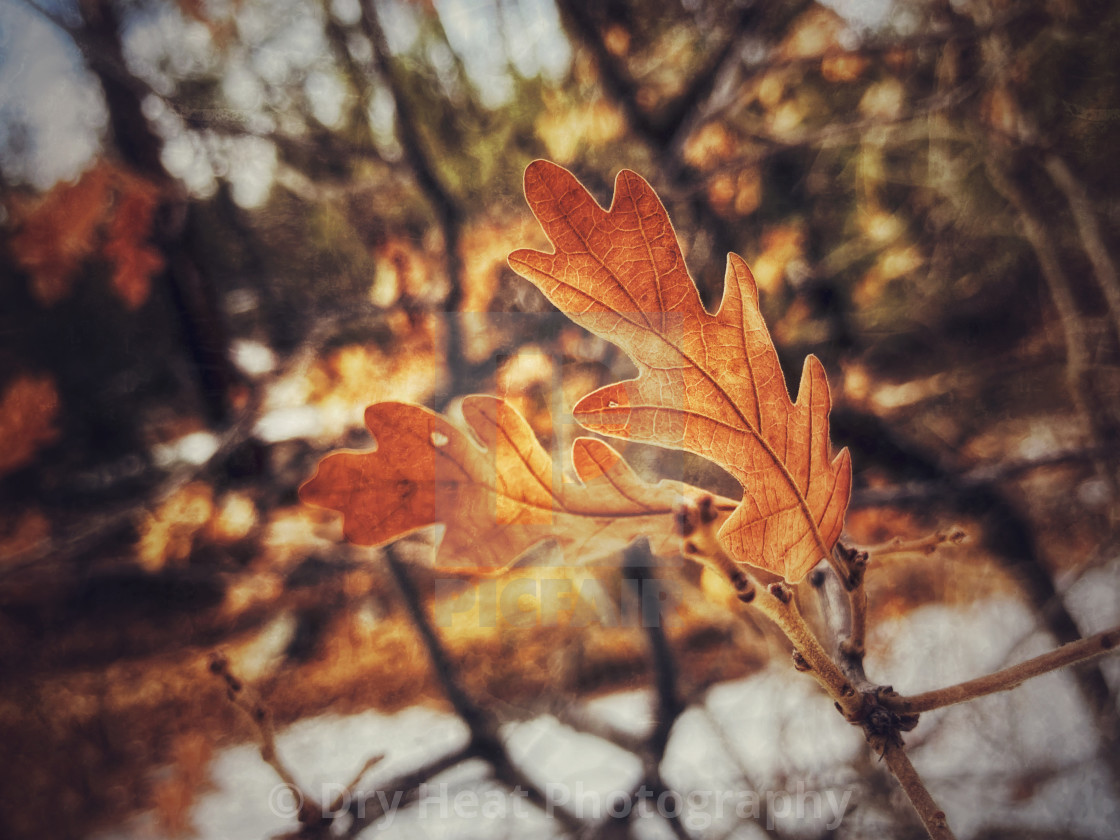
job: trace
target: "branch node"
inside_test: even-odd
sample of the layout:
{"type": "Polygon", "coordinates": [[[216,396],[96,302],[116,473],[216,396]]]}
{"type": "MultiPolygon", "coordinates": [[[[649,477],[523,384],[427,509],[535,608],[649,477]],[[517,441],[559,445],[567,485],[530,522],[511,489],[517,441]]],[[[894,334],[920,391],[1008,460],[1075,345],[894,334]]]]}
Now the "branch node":
{"type": "MultiPolygon", "coordinates": [[[[677,535],[683,538],[691,536],[697,529],[701,516],[698,505],[690,499],[682,498],[673,506],[673,517],[674,529],[677,535]]],[[[686,547],[686,552],[692,553],[696,551],[695,547],[691,548],[686,547]]]]}
{"type": "Polygon", "coordinates": [[[719,516],[719,512],[716,506],[714,497],[710,494],[703,494],[697,501],[696,505],[699,515],[701,523],[705,524],[709,524],[715,521],[719,516]]]}
{"type": "Polygon", "coordinates": [[[857,722],[863,727],[867,741],[880,754],[889,746],[902,747],[901,733],[911,731],[917,726],[920,717],[916,714],[896,712],[890,705],[890,699],[899,697],[891,686],[879,686],[863,693],[863,711],[857,722]]]}
{"type": "Polygon", "coordinates": [[[849,638],[840,642],[840,652],[848,661],[857,661],[861,660],[865,653],[865,646],[853,639],[849,638]]]}
{"type": "Polygon", "coordinates": [[[771,584],[767,587],[770,594],[783,604],[790,604],[792,597],[792,593],[788,586],[781,582],[776,582],[771,584]]]}

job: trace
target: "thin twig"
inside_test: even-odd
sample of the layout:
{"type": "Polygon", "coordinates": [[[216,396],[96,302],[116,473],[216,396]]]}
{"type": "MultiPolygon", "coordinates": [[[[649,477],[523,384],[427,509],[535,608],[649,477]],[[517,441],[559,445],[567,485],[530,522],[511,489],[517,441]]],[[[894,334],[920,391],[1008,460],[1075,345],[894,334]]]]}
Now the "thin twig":
{"type": "Polygon", "coordinates": [[[395,545],[389,545],[384,550],[386,563],[401,594],[407,610],[428,654],[436,678],[454,710],[467,724],[473,733],[489,728],[489,721],[485,712],[471,700],[455,679],[452,665],[442,644],[425,611],[421,596],[404,563],[398,556],[395,545]]]}
{"type": "Polygon", "coordinates": [[[371,756],[357,772],[352,779],[329,805],[328,813],[335,814],[350,800],[368,771],[379,764],[386,757],[382,754],[371,756]]]}
{"type": "Polygon", "coordinates": [[[839,710],[851,721],[859,715],[864,700],[839,667],[827,653],[802,616],[793,597],[792,587],[784,583],[775,583],[765,587],[757,587],[755,596],[748,603],[772,620],[782,631],[793,645],[798,662],[798,668],[812,675],[835,702],[839,710]]]}
{"type": "Polygon", "coordinates": [[[299,804],[298,821],[305,825],[317,822],[323,818],[322,808],[299,784],[291,771],[279,756],[276,746],[275,730],[269,709],[247,685],[230,670],[228,661],[224,655],[216,652],[210,659],[209,667],[211,672],[225,683],[229,700],[245,714],[252,724],[257,737],[262,760],[271,767],[284,784],[290,789],[299,804]]]}
{"type": "MultiPolygon", "coordinates": [[[[673,726],[684,709],[677,683],[679,671],[664,629],[664,619],[660,599],[649,599],[644,589],[646,582],[654,579],[651,573],[654,558],[647,539],[643,538],[631,544],[626,550],[623,571],[624,578],[638,582],[638,590],[634,595],[638,598],[641,621],[649,645],[656,691],[655,725],[647,740],[644,759],[645,768],[642,785],[648,785],[657,799],[669,791],[662,777],[660,770],[673,726]]],[[[678,814],[662,815],[678,840],[688,840],[689,836],[678,814]]]]}
{"type": "Polygon", "coordinates": [[[1066,351],[1067,378],[1072,397],[1083,416],[1087,415],[1088,409],[1084,404],[1082,395],[1083,381],[1089,366],[1090,354],[1086,341],[1087,333],[1072,290],[1072,284],[1062,267],[1062,263],[1044,222],[1031,210],[1032,204],[1007,171],[1004,163],[993,154],[984,158],[991,185],[1005,198],[1020,219],[1023,235],[1034,251],[1042,274],[1059,317],[1065,339],[1066,351]]]}
{"type": "Polygon", "coordinates": [[[660,600],[647,598],[644,591],[646,583],[654,579],[651,573],[651,564],[654,560],[647,539],[641,538],[626,549],[623,573],[626,579],[635,581],[638,585],[635,595],[638,599],[642,625],[646,635],[655,679],[656,699],[656,720],[653,732],[650,737],[650,745],[653,758],[659,763],[663,757],[671,729],[683,709],[677,686],[678,669],[663,626],[665,618],[661,610],[660,600]]]}
{"type": "Polygon", "coordinates": [[[897,743],[888,743],[883,752],[883,758],[909,799],[927,832],[932,840],[955,840],[955,836],[948,825],[945,813],[938,806],[910,761],[903,746],[897,743]]]}
{"type": "MultiPolygon", "coordinates": [[[[761,570],[748,571],[727,554],[718,539],[717,528],[720,521],[720,513],[715,497],[703,496],[695,503],[684,503],[676,514],[677,533],[682,537],[682,554],[725,575],[738,594],[740,601],[754,608],[777,624],[793,645],[798,669],[810,672],[840,707],[845,716],[851,719],[858,714],[862,699],[839,667],[828,654],[799,611],[794,587],[777,577],[761,570]]],[[[841,574],[846,590],[850,590],[851,574],[841,574]]],[[[839,565],[848,570],[853,564],[844,558],[839,565]]]]}
{"type": "Polygon", "coordinates": [[[885,543],[863,548],[867,553],[876,560],[903,555],[931,555],[944,545],[958,545],[967,538],[967,534],[962,528],[954,527],[947,529],[943,529],[923,537],[907,540],[897,537],[885,543]]]}
{"type": "Polygon", "coordinates": [[[419,633],[441,687],[457,713],[467,725],[471,733],[470,754],[485,761],[491,766],[498,781],[510,788],[524,790],[528,801],[555,818],[571,833],[584,827],[584,821],[574,813],[549,800],[546,795],[512,760],[498,734],[496,725],[489,714],[472,700],[459,684],[447,653],[427,614],[419,592],[404,563],[397,555],[394,545],[384,548],[386,560],[414,625],[419,633]]]}
{"type": "Polygon", "coordinates": [[[1115,627],[1018,664],[984,676],[940,689],[911,696],[897,696],[884,701],[892,710],[901,713],[913,714],[940,708],[970,700],[990,694],[1012,689],[1027,680],[1069,665],[1085,661],[1114,650],[1120,642],[1120,627],[1115,627]]]}
{"type": "Polygon", "coordinates": [[[1057,187],[1063,192],[1069,205],[1081,239],[1083,248],[1093,268],[1096,279],[1110,311],[1116,336],[1120,340],[1120,281],[1116,265],[1108,250],[1086,188],[1076,177],[1064,159],[1054,154],[1048,154],[1044,162],[1044,167],[1057,187]]]}
{"type": "Polygon", "coordinates": [[[379,787],[377,791],[364,798],[352,800],[350,805],[351,823],[341,836],[347,838],[355,838],[369,826],[394,809],[410,802],[417,796],[421,786],[430,779],[474,757],[470,745],[435,759],[379,787]]]}
{"type": "MultiPolygon", "coordinates": [[[[454,389],[462,377],[462,341],[459,310],[464,294],[464,272],[460,245],[462,225],[462,211],[458,202],[441,179],[423,141],[418,118],[399,79],[374,0],[362,0],[360,22],[363,32],[372,45],[375,65],[393,97],[396,113],[395,127],[397,139],[405,159],[437,219],[444,239],[445,261],[449,290],[444,302],[447,312],[447,328],[446,361],[450,374],[450,389],[454,389]]],[[[444,402],[447,394],[436,398],[437,404],[444,402]]]]}

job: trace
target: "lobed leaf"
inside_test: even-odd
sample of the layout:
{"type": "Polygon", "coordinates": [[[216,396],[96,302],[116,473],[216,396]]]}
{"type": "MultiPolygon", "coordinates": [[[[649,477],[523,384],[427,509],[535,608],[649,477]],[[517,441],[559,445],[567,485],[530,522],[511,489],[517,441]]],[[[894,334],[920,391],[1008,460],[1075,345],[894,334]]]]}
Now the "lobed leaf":
{"type": "Polygon", "coordinates": [[[576,323],[623,348],[639,369],[638,378],[601,388],[580,401],[573,411],[578,422],[596,432],[694,452],[717,463],[739,480],[744,492],[742,501],[720,530],[720,540],[732,558],[799,582],[832,549],[841,532],[852,483],[848,450],[831,459],[828,426],[830,395],[823,367],[813,355],[805,361],[796,402],[791,401],[770,335],[759,310],[757,286],[744,260],[729,254],[722,305],[714,315],[705,311],[665,209],[649,184],[630,170],[618,174],[612,206],[605,211],[569,171],[547,161],[534,161],[525,172],[525,196],[555,250],[551,253],[520,249],[509,256],[510,267],[528,279],[576,323]]]}
{"type": "Polygon", "coordinates": [[[365,422],[377,441],[375,451],[331,454],[322,460],[315,476],[299,489],[302,501],[344,513],[344,535],[355,544],[377,546],[440,522],[446,527],[436,561],[443,570],[494,573],[511,566],[526,550],[546,539],[555,538],[571,564],[585,562],[621,549],[638,535],[648,535],[656,552],[674,552],[673,513],[683,488],[667,481],[654,485],[642,481],[606,442],[582,437],[574,442],[572,458],[579,482],[566,481],[523,417],[511,405],[497,398],[477,395],[465,398],[461,410],[468,429],[463,429],[436,413],[417,405],[389,402],[372,405],[365,412],[365,422]]]}

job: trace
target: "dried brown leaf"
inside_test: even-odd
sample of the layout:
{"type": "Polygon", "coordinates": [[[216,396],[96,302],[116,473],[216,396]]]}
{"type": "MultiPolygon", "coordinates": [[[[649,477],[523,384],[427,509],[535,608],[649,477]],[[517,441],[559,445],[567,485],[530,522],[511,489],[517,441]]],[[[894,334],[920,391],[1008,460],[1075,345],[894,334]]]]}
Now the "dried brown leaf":
{"type": "Polygon", "coordinates": [[[573,411],[579,423],[596,432],[694,452],[726,468],[744,487],[743,501],[719,531],[721,541],[732,558],[798,581],[831,550],[840,534],[850,493],[851,471],[847,449],[831,459],[828,431],[829,390],[822,364],[811,355],[804,364],[797,402],[791,402],[771,337],[759,311],[757,286],[743,259],[729,255],[722,305],[714,315],[705,311],[665,209],[651,187],[633,171],[618,174],[612,206],[605,211],[570,173],[552,163],[537,160],[525,170],[526,198],[556,250],[552,254],[522,249],[510,255],[510,266],[531,281],[576,323],[622,347],[639,368],[638,378],[602,388],[581,400],[573,411]]]}
{"type": "Polygon", "coordinates": [[[436,562],[444,570],[490,573],[506,569],[529,548],[549,538],[555,539],[571,564],[585,562],[622,548],[638,535],[649,535],[656,551],[674,551],[673,510],[683,488],[666,481],[653,486],[640,480],[610,446],[596,439],[580,438],[573,446],[573,462],[580,482],[566,481],[523,417],[506,402],[489,396],[470,396],[461,404],[466,430],[424,407],[401,403],[378,403],[366,409],[365,422],[377,441],[375,451],[331,454],[322,461],[315,476],[299,490],[302,501],[344,513],[344,535],[355,544],[377,546],[439,522],[446,526],[436,562]]]}

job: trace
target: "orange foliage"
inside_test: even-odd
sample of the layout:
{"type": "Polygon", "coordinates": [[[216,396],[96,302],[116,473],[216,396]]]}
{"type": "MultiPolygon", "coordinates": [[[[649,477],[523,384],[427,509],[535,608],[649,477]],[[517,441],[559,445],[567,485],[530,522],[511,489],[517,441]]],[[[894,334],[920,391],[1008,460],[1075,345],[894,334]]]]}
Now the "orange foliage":
{"type": "Polygon", "coordinates": [[[610,53],[619,57],[625,56],[629,52],[630,40],[630,35],[625,27],[618,25],[612,25],[604,34],[604,43],[610,53]]]}
{"type": "Polygon", "coordinates": [[[794,225],[781,225],[767,229],[763,234],[761,243],[764,251],[753,262],[753,275],[759,288],[767,292],[772,292],[778,289],[785,275],[786,269],[790,262],[803,254],[804,242],[804,232],[794,225]]]}
{"type": "MultiPolygon", "coordinates": [[[[506,268],[507,244],[511,239],[522,240],[532,234],[534,226],[528,214],[511,214],[512,217],[499,221],[485,220],[471,224],[464,232],[461,241],[464,281],[463,295],[459,308],[461,312],[488,312],[493,310],[494,297],[498,290],[502,273],[506,268]]],[[[464,354],[469,361],[478,362],[490,357],[503,340],[501,332],[494,329],[488,318],[464,318],[460,324],[464,354]]]]}
{"type": "Polygon", "coordinates": [[[733,173],[729,172],[718,175],[709,182],[708,197],[714,208],[723,215],[736,214],[745,216],[754,212],[760,206],[762,198],[762,186],[761,175],[757,167],[742,167],[733,173]]]}
{"type": "Polygon", "coordinates": [[[865,116],[885,120],[892,120],[898,117],[902,110],[905,98],[905,92],[902,85],[898,80],[890,78],[870,86],[864,94],[859,104],[859,109],[865,116]]]}
{"type": "Polygon", "coordinates": [[[625,118],[618,109],[603,99],[598,99],[568,108],[553,103],[553,107],[546,108],[536,123],[537,134],[545,145],[551,158],[564,162],[571,161],[586,147],[601,147],[618,139],[625,131],[625,118]]]}
{"type": "MultiPolygon", "coordinates": [[[[605,212],[570,173],[554,164],[538,160],[526,169],[526,198],[556,252],[521,250],[509,255],[509,265],[536,285],[576,323],[623,348],[640,370],[637,379],[600,388],[574,405],[574,419],[592,431],[694,452],[720,465],[741,482],[744,501],[717,500],[713,509],[721,543],[732,558],[799,581],[833,548],[842,528],[852,480],[847,450],[831,459],[828,435],[829,387],[819,360],[807,358],[796,403],[790,400],[770,335],[758,309],[758,289],[744,261],[730,255],[723,302],[715,316],[705,312],[664,208],[650,186],[633,172],[620,172],[611,209],[605,212]]],[[[390,401],[366,408],[366,423],[377,443],[373,452],[330,454],[300,491],[302,501],[343,513],[345,538],[359,545],[377,546],[440,522],[446,527],[437,558],[443,569],[488,573],[504,570],[540,541],[554,538],[573,564],[621,549],[638,535],[651,536],[655,552],[676,549],[675,510],[701,492],[677,482],[645,483],[602,441],[581,437],[574,442],[572,460],[578,482],[566,481],[521,414],[503,399],[470,395],[461,405],[466,429],[423,407],[390,401]]],[[[540,377],[529,353],[520,365],[503,365],[502,381],[509,391],[523,372],[540,377]]]]}
{"type": "Polygon", "coordinates": [[[505,360],[496,372],[496,394],[523,416],[537,433],[547,440],[553,436],[554,428],[549,397],[553,392],[552,386],[558,372],[550,355],[545,353],[538,347],[531,345],[520,348],[518,352],[505,360]]]}
{"type": "Polygon", "coordinates": [[[412,299],[422,298],[432,276],[439,272],[439,262],[414,243],[401,238],[393,238],[374,249],[375,271],[375,280],[370,292],[370,298],[376,305],[387,308],[392,306],[403,296],[412,299]]]}
{"type": "Polygon", "coordinates": [[[402,312],[396,312],[400,319],[392,319],[396,341],[392,352],[386,352],[375,346],[364,344],[344,345],[318,360],[306,377],[293,384],[299,393],[291,395],[298,403],[314,405],[319,411],[323,424],[323,435],[334,437],[357,424],[363,408],[372,401],[395,399],[422,401],[435,391],[445,370],[435,362],[442,339],[442,318],[427,316],[414,323],[402,312]]]}
{"type": "Polygon", "coordinates": [[[486,312],[492,310],[491,306],[501,272],[505,267],[510,237],[521,238],[530,235],[532,222],[528,215],[519,215],[501,222],[485,221],[471,225],[464,231],[461,248],[465,273],[465,286],[460,310],[466,312],[486,312]]]}
{"type": "Polygon", "coordinates": [[[0,453],[0,476],[31,463],[38,450],[56,440],[58,432],[54,425],[59,406],[59,396],[52,378],[20,375],[10,382],[0,398],[0,441],[4,441],[0,453]]]}
{"type": "Polygon", "coordinates": [[[11,247],[15,260],[30,275],[32,295],[44,306],[51,306],[69,295],[74,275],[96,248],[95,235],[110,206],[111,198],[109,192],[111,169],[104,163],[86,171],[77,182],[58,184],[36,204],[17,213],[18,232],[12,237],[11,247]]]}
{"type": "Polygon", "coordinates": [[[825,57],[821,62],[821,75],[827,81],[837,83],[853,81],[860,77],[869,65],[868,59],[864,56],[853,53],[844,53],[825,57]]]}
{"type": "Polygon", "coordinates": [[[259,518],[257,508],[252,499],[243,493],[229,493],[219,503],[213,517],[207,522],[206,537],[217,544],[231,544],[243,539],[257,526],[259,518]]]}
{"type": "Polygon", "coordinates": [[[170,756],[172,765],[169,773],[155,783],[152,793],[152,803],[161,827],[167,836],[177,837],[195,834],[190,812],[196,797],[209,781],[209,766],[213,751],[212,744],[208,737],[197,731],[177,735],[172,743],[170,756]]]}
{"type": "Polygon", "coordinates": [[[98,254],[113,265],[112,288],[130,309],[136,309],[147,299],[151,277],[163,269],[163,257],[148,244],[152,221],[160,196],[156,186],[121,167],[102,161],[84,173],[76,182],[58,184],[37,202],[13,208],[17,229],[11,244],[14,259],[29,275],[32,295],[43,306],[51,306],[69,296],[75,277],[86,261],[98,254]]]}
{"type": "Polygon", "coordinates": [[[526,422],[510,405],[494,397],[470,396],[461,407],[468,428],[464,430],[424,407],[399,403],[382,403],[368,407],[365,420],[378,445],[373,452],[332,454],[322,461],[314,478],[299,490],[302,501],[344,513],[344,534],[353,544],[377,546],[438,522],[447,526],[436,559],[442,569],[466,572],[497,572],[512,565],[527,549],[550,537],[558,542],[572,565],[621,549],[638,535],[653,535],[655,550],[674,551],[673,510],[683,488],[666,481],[654,486],[641,481],[607,443],[584,437],[574,443],[572,460],[581,483],[566,483],[526,422]],[[468,434],[472,432],[485,448],[480,448],[468,434]]]}
{"type": "Polygon", "coordinates": [[[203,482],[191,482],[174,493],[145,518],[139,529],[140,537],[137,547],[137,561],[148,571],[157,572],[168,564],[181,563],[189,557],[198,531],[210,520],[214,510],[212,487],[203,482]]]}
{"type": "Polygon", "coordinates": [[[698,168],[703,168],[728,159],[733,156],[736,150],[735,138],[722,123],[712,121],[706,123],[690,135],[684,146],[683,157],[691,165],[698,168]]]}
{"type": "Polygon", "coordinates": [[[146,301],[150,290],[150,279],[164,268],[164,261],[160,252],[146,243],[151,229],[152,219],[159,202],[159,192],[151,183],[132,176],[120,175],[117,207],[106,228],[106,240],[101,253],[115,266],[111,286],[129,309],[135,310],[146,301]]]}
{"type": "Polygon", "coordinates": [[[811,355],[805,362],[797,402],[791,402],[769,333],[758,309],[758,291],[747,265],[736,255],[729,256],[723,303],[715,315],[707,314],[688,273],[668,215],[652,188],[636,174],[625,170],[616,179],[614,202],[604,211],[571,174],[557,165],[538,160],[525,170],[527,201],[556,249],[554,253],[520,250],[510,255],[510,265],[533,283],[576,323],[622,347],[640,370],[636,379],[602,388],[577,403],[575,419],[591,431],[694,452],[717,463],[741,481],[745,499],[720,529],[720,540],[733,559],[776,572],[796,583],[830,551],[841,533],[851,485],[850,459],[845,449],[832,460],[828,438],[829,388],[821,363],[811,355]]]}
{"type": "Polygon", "coordinates": [[[982,117],[985,122],[1006,137],[1011,138],[1017,138],[1019,134],[1020,115],[1018,107],[1013,96],[1006,87],[1001,85],[993,88],[985,95],[981,108],[982,117]]]}
{"type": "Polygon", "coordinates": [[[814,6],[799,17],[794,23],[790,33],[784,40],[779,48],[778,53],[781,57],[789,59],[808,58],[820,55],[838,46],[839,39],[848,29],[847,25],[837,13],[821,6],[814,6]]]}

